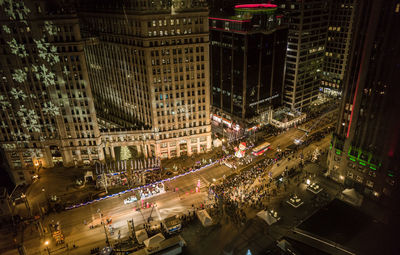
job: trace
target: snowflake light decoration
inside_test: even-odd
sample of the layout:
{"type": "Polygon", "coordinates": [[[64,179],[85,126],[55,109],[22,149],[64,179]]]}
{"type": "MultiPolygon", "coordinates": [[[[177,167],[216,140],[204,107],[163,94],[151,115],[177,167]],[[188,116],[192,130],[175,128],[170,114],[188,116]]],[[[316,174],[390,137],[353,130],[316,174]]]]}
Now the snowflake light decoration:
{"type": "MultiPolygon", "coordinates": [[[[18,123],[25,129],[30,132],[21,132],[19,128],[17,132],[10,133],[14,141],[12,145],[3,145],[3,147],[14,148],[25,145],[23,141],[33,139],[29,133],[32,132],[42,133],[45,129],[51,133],[57,132],[57,125],[44,122],[41,123],[43,115],[54,116],[60,115],[61,110],[59,106],[48,99],[46,90],[35,93],[24,93],[30,90],[12,86],[8,89],[6,94],[0,94],[0,107],[4,108],[12,106],[13,114],[9,114],[9,118],[18,123]],[[42,103],[41,111],[36,109],[42,103]],[[29,98],[34,100],[23,101],[29,98]]],[[[56,85],[56,81],[60,84],[65,84],[65,77],[56,77],[53,66],[61,61],[56,46],[48,42],[47,38],[58,34],[58,27],[51,21],[44,21],[43,25],[42,36],[34,39],[36,50],[35,56],[40,58],[40,64],[32,65],[28,67],[18,69],[14,69],[11,75],[15,85],[26,82],[28,78],[28,74],[32,73],[46,88],[56,85]]],[[[24,0],[0,0],[0,6],[7,19],[12,22],[21,22],[28,26],[28,17],[31,12],[24,2],[24,0]]],[[[10,38],[7,44],[10,48],[11,53],[20,58],[28,57],[29,53],[25,45],[16,38],[10,38]]],[[[4,22],[0,27],[4,34],[13,34],[12,26],[4,22]]],[[[68,76],[71,73],[64,64],[61,68],[64,75],[68,76]]],[[[40,150],[32,149],[31,155],[42,156],[40,150]]],[[[47,136],[43,134],[39,137],[40,141],[45,141],[54,135],[47,136]]],[[[7,122],[1,121],[0,127],[7,127],[7,122]]],[[[19,26],[22,24],[16,24],[20,27],[25,30],[25,27],[19,26]]],[[[30,27],[26,27],[28,33],[30,27]]]]}
{"type": "Polygon", "coordinates": [[[39,123],[39,118],[37,113],[33,110],[31,110],[27,111],[25,107],[23,112],[20,108],[20,110],[17,114],[21,117],[21,126],[35,132],[40,132],[41,125],[39,123]]]}
{"type": "Polygon", "coordinates": [[[53,35],[51,36],[57,35],[57,27],[53,24],[54,23],[50,21],[46,21],[44,22],[45,28],[45,29],[49,35],[53,35]]]}
{"type": "Polygon", "coordinates": [[[28,55],[27,51],[26,50],[24,45],[22,44],[17,43],[16,39],[14,38],[9,42],[6,43],[10,46],[10,48],[12,53],[20,57],[27,57],[28,55]]]}
{"type": "Polygon", "coordinates": [[[14,144],[4,144],[2,145],[3,149],[8,150],[12,150],[16,149],[16,145],[14,144]]]}
{"type": "Polygon", "coordinates": [[[14,99],[17,99],[15,100],[20,99],[24,100],[28,97],[27,96],[24,91],[20,90],[21,89],[12,88],[10,92],[14,99]]]}
{"type": "Polygon", "coordinates": [[[47,114],[55,116],[60,114],[59,109],[59,107],[55,105],[50,101],[51,102],[45,103],[44,102],[44,107],[42,109],[45,114],[47,114]]]}
{"type": "Polygon", "coordinates": [[[41,149],[36,148],[32,148],[27,150],[30,154],[31,157],[37,157],[35,158],[41,157],[43,156],[42,151],[41,149]]]}
{"type": "Polygon", "coordinates": [[[8,16],[11,20],[18,20],[26,24],[27,24],[26,20],[27,16],[30,12],[30,9],[25,5],[23,1],[13,0],[0,0],[0,6],[4,6],[4,11],[8,16]]]}
{"type": "Polygon", "coordinates": [[[43,38],[39,40],[34,40],[38,50],[39,56],[51,65],[55,65],[54,64],[59,62],[60,60],[58,55],[57,54],[57,48],[53,45],[49,45],[51,44],[46,42],[45,43],[44,38],[43,38]]]}
{"type": "Polygon", "coordinates": [[[11,105],[10,103],[4,95],[0,95],[0,104],[4,110],[5,107],[7,107],[11,105]]]}
{"type": "Polygon", "coordinates": [[[20,69],[16,69],[12,75],[13,80],[17,81],[17,82],[21,83],[25,82],[27,78],[27,74],[24,70],[20,69]]]}
{"type": "Polygon", "coordinates": [[[55,74],[48,69],[44,64],[43,64],[39,66],[39,67],[35,65],[32,65],[32,69],[37,79],[42,81],[46,87],[49,87],[51,85],[55,85],[55,74]]]}
{"type": "Polygon", "coordinates": [[[3,25],[2,27],[4,32],[8,34],[12,33],[11,32],[11,30],[7,25],[3,25]]]}

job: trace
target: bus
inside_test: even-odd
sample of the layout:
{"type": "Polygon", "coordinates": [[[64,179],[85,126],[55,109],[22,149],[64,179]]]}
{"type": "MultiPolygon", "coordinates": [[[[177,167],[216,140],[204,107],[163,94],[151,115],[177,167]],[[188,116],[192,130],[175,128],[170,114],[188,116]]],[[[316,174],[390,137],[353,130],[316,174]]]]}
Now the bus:
{"type": "Polygon", "coordinates": [[[254,148],[253,149],[252,154],[256,156],[262,155],[262,154],[270,148],[270,143],[266,142],[264,142],[264,143],[254,148]]]}

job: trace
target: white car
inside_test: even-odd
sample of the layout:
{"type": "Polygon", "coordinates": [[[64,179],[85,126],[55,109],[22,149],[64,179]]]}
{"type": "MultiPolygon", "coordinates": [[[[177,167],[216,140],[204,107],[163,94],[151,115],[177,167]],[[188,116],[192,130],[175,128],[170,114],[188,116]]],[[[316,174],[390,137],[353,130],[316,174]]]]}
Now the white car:
{"type": "Polygon", "coordinates": [[[134,202],[138,200],[137,199],[135,196],[130,196],[132,197],[128,197],[128,198],[124,200],[124,204],[129,204],[134,202]]]}

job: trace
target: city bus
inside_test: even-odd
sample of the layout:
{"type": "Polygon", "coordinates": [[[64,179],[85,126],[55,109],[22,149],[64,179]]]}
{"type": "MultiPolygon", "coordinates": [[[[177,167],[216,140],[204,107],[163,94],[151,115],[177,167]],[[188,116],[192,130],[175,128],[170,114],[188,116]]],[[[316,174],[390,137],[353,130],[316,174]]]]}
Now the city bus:
{"type": "Polygon", "coordinates": [[[254,148],[253,149],[252,154],[256,156],[262,155],[262,154],[270,148],[270,143],[266,142],[264,142],[264,143],[254,148]]]}

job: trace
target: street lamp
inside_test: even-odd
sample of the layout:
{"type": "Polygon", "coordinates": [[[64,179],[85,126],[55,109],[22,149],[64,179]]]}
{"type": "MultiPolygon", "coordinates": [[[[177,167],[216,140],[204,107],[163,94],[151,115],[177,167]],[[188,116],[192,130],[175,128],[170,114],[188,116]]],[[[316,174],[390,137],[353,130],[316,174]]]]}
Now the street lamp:
{"type": "Polygon", "coordinates": [[[43,186],[41,190],[44,197],[45,202],[47,203],[48,202],[47,199],[47,195],[46,191],[44,187],[43,186]]]}
{"type": "Polygon", "coordinates": [[[30,216],[32,216],[32,214],[29,203],[25,194],[23,192],[21,196],[21,197],[24,201],[26,209],[27,209],[30,216]]]}
{"type": "Polygon", "coordinates": [[[108,236],[106,227],[106,223],[103,222],[103,216],[101,212],[101,209],[99,208],[98,207],[97,213],[99,213],[100,218],[102,226],[103,224],[104,231],[106,238],[106,244],[109,246],[110,245],[108,236]]]}
{"type": "Polygon", "coordinates": [[[46,247],[46,249],[49,255],[50,255],[50,251],[48,245],[49,245],[49,241],[47,239],[44,244],[46,247]]]}

